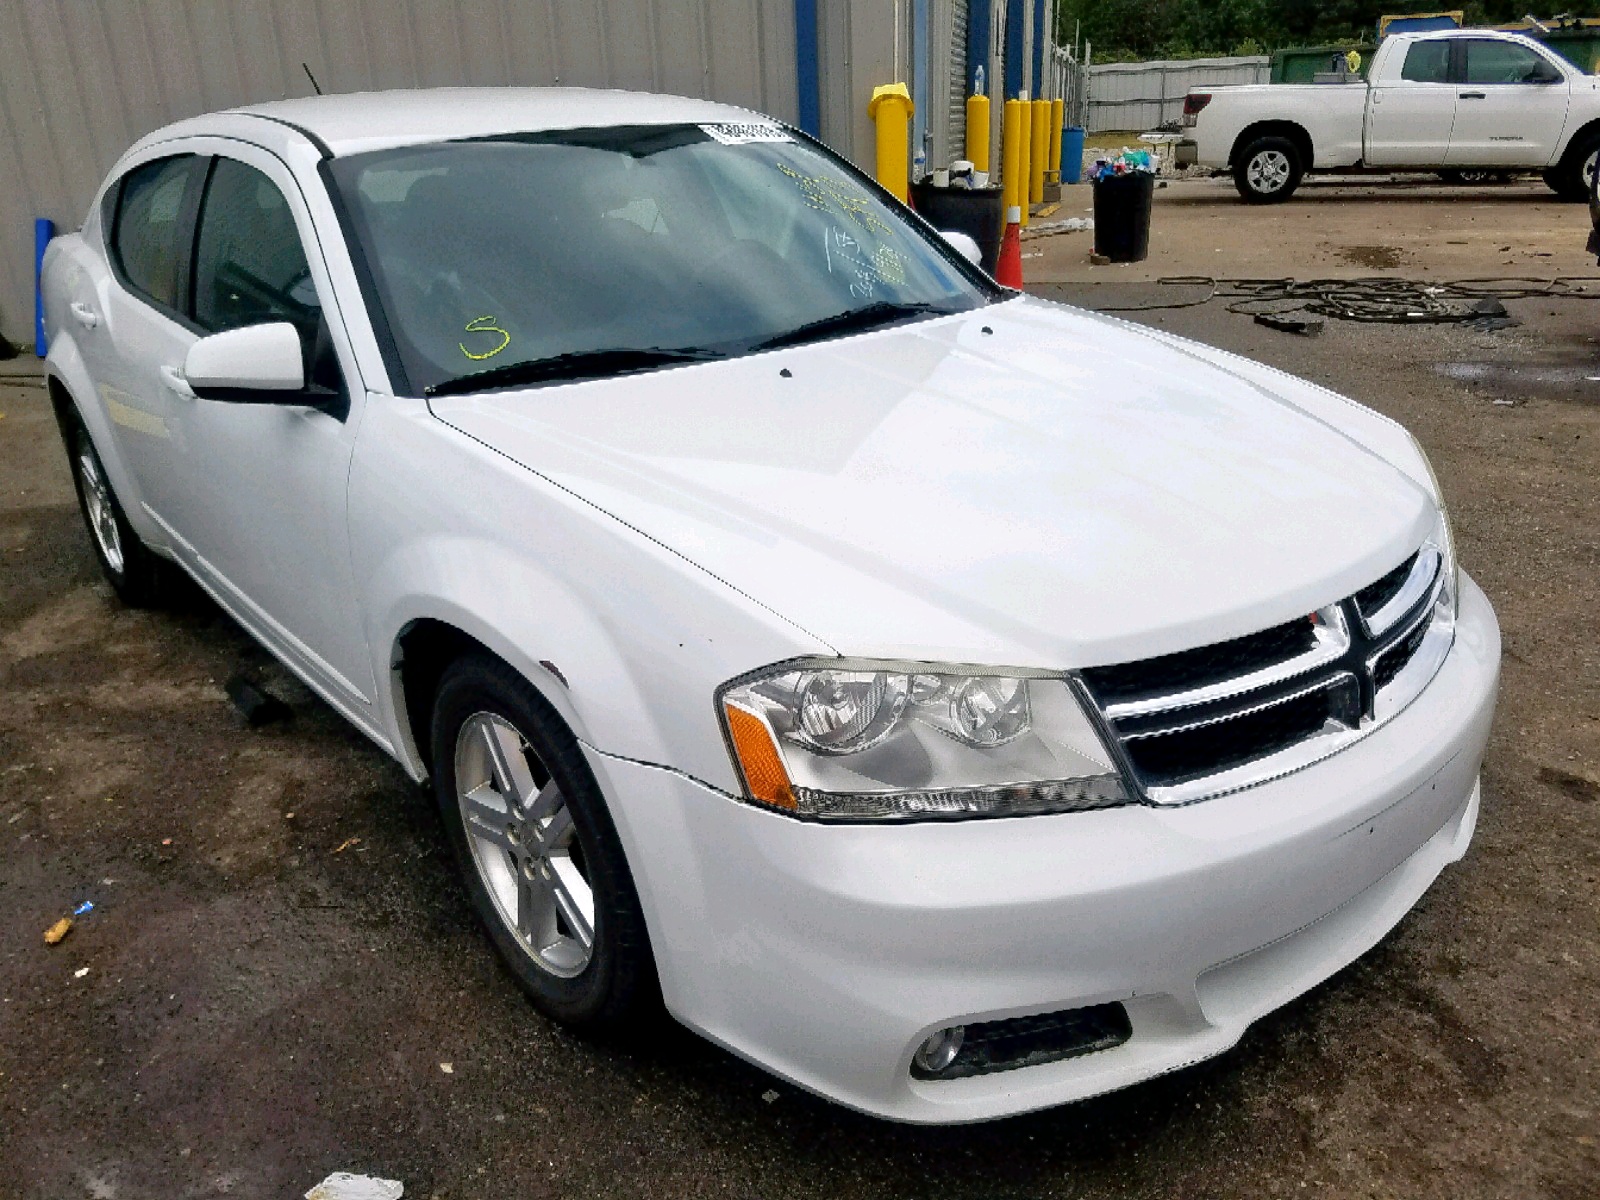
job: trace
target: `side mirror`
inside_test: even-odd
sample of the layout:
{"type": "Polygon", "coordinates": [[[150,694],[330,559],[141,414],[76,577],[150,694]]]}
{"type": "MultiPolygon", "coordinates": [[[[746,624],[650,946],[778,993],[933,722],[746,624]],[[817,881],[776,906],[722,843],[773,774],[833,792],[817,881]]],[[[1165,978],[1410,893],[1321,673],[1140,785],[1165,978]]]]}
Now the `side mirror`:
{"type": "Polygon", "coordinates": [[[231,330],[201,338],[191,346],[184,363],[184,378],[198,398],[249,403],[304,403],[305,378],[301,337],[293,325],[286,322],[275,322],[231,330]]]}
{"type": "Polygon", "coordinates": [[[972,264],[977,265],[981,263],[982,252],[980,247],[974,238],[964,232],[940,230],[940,234],[943,239],[972,264]]]}

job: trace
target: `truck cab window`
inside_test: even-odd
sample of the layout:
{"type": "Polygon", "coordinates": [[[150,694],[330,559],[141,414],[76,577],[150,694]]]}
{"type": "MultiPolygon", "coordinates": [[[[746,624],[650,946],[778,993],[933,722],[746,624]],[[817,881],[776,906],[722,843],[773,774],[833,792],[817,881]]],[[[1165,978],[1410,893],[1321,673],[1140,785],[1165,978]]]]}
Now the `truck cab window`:
{"type": "Polygon", "coordinates": [[[1449,72],[1450,42],[1445,40],[1415,42],[1407,51],[1402,71],[1402,78],[1407,81],[1444,84],[1448,81],[1449,72]]]}

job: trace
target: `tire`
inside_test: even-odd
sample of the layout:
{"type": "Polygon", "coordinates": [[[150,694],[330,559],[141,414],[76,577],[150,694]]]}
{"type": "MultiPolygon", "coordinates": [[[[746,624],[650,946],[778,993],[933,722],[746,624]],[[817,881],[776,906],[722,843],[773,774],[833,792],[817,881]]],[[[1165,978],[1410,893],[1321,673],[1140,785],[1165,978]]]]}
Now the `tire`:
{"type": "Polygon", "coordinates": [[[133,608],[161,607],[173,594],[179,568],[147,548],[130,524],[85,426],[75,416],[67,419],[63,430],[81,513],[100,569],[122,603],[133,608]]]}
{"type": "Polygon", "coordinates": [[[1542,173],[1545,183],[1563,202],[1583,202],[1589,200],[1593,172],[1600,157],[1600,131],[1591,131],[1573,142],[1559,163],[1542,173]]]}
{"type": "Polygon", "coordinates": [[[1234,162],[1233,175],[1238,192],[1247,202],[1258,204],[1280,203],[1289,199],[1301,183],[1304,173],[1300,152],[1293,142],[1285,138],[1270,136],[1256,139],[1245,146],[1234,162]]]}
{"type": "Polygon", "coordinates": [[[640,903],[618,835],[598,787],[573,735],[539,693],[504,662],[474,653],[447,667],[436,694],[432,726],[432,771],[437,804],[472,903],[502,959],[537,1008],[560,1022],[593,1033],[616,1033],[659,1006],[656,973],[640,903]]]}

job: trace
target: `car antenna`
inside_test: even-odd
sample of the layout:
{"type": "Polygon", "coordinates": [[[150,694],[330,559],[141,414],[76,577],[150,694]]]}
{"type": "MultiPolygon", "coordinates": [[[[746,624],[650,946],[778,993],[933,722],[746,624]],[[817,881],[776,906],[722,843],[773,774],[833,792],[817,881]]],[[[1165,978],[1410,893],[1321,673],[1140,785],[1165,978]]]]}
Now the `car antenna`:
{"type": "Polygon", "coordinates": [[[302,66],[317,95],[321,96],[323,93],[321,88],[311,71],[307,62],[302,61],[302,66]]]}

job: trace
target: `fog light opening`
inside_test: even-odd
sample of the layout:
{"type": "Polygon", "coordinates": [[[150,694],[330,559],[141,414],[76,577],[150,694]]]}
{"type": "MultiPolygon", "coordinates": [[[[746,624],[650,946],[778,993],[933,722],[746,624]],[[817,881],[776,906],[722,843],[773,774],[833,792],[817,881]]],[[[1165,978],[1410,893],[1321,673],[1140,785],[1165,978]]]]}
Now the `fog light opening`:
{"type": "Polygon", "coordinates": [[[913,1063],[918,1072],[928,1075],[937,1075],[953,1063],[960,1051],[965,1037],[964,1027],[959,1025],[937,1031],[926,1039],[915,1053],[913,1063]]]}

